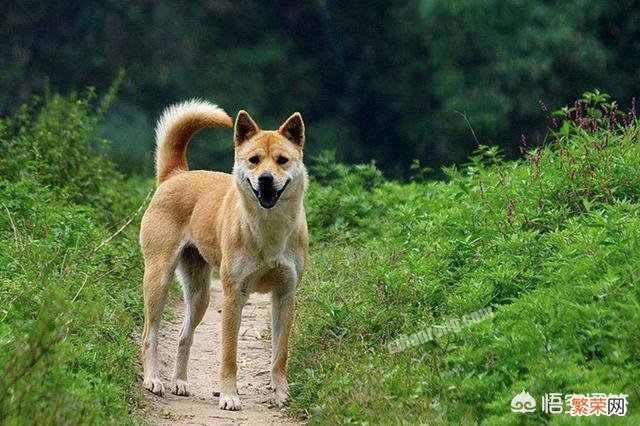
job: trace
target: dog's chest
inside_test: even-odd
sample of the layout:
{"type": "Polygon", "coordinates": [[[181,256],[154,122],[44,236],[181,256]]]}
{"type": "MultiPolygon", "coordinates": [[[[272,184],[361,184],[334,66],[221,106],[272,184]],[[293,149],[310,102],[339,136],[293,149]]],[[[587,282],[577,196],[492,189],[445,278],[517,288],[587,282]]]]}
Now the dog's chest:
{"type": "Polygon", "coordinates": [[[247,255],[258,269],[263,270],[267,270],[283,266],[289,263],[289,235],[275,235],[267,232],[256,239],[256,244],[248,250],[247,255]]]}
{"type": "Polygon", "coordinates": [[[236,259],[233,266],[233,273],[239,281],[244,281],[253,277],[259,277],[270,271],[277,270],[288,270],[292,273],[295,269],[295,255],[290,245],[290,235],[282,235],[278,238],[272,234],[264,234],[262,235],[253,235],[254,239],[236,259]]]}
{"type": "Polygon", "coordinates": [[[260,258],[265,263],[271,263],[283,256],[287,249],[288,244],[291,231],[283,229],[276,229],[279,228],[275,226],[271,229],[265,229],[258,233],[254,233],[254,240],[255,244],[253,250],[256,256],[260,258]]]}
{"type": "Polygon", "coordinates": [[[300,255],[297,245],[298,238],[297,234],[300,224],[298,216],[290,213],[290,209],[282,212],[271,212],[267,214],[246,216],[241,227],[241,248],[233,258],[231,270],[235,281],[250,292],[266,277],[278,277],[278,281],[288,281],[295,282],[300,271],[299,260],[300,255]]]}
{"type": "Polygon", "coordinates": [[[250,254],[266,266],[272,266],[287,253],[293,232],[293,230],[296,222],[285,216],[280,218],[274,218],[271,220],[260,220],[253,224],[249,228],[249,238],[251,242],[247,248],[250,254]]]}

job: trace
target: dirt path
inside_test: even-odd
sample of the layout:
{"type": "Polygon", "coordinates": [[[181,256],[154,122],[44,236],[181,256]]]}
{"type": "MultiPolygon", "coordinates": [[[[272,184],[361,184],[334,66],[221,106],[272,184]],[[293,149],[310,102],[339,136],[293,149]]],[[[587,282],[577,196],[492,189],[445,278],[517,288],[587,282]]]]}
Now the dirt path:
{"type": "MultiPolygon", "coordinates": [[[[145,396],[144,418],[153,424],[213,425],[228,424],[259,425],[280,425],[299,424],[285,416],[273,403],[272,393],[268,390],[270,355],[271,346],[268,325],[270,321],[270,303],[268,295],[253,294],[244,308],[238,348],[238,387],[243,406],[241,411],[236,412],[220,410],[218,406],[218,397],[213,397],[213,392],[218,390],[217,377],[220,359],[221,323],[220,303],[221,297],[220,282],[216,281],[212,287],[211,302],[203,321],[196,329],[188,368],[189,389],[192,394],[188,397],[177,396],[167,392],[162,398],[140,388],[145,396]]],[[[169,388],[171,376],[177,348],[184,308],[181,300],[168,307],[175,314],[171,321],[163,320],[160,331],[159,348],[159,357],[161,365],[161,376],[165,386],[165,390],[169,388]]]]}

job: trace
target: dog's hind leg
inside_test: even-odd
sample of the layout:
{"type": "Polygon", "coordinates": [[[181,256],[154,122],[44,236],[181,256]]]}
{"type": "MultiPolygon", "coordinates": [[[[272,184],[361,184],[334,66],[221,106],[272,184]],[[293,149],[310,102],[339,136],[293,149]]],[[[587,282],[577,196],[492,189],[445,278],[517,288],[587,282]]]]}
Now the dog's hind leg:
{"type": "Polygon", "coordinates": [[[145,318],[141,346],[144,375],[143,386],[154,394],[163,395],[164,389],[159,373],[157,348],[158,344],[158,334],[164,308],[166,301],[166,297],[172,281],[176,263],[176,253],[179,249],[179,244],[171,245],[170,250],[153,251],[153,256],[145,252],[145,267],[143,281],[144,305],[144,314],[145,318]]]}
{"type": "Polygon", "coordinates": [[[195,328],[202,321],[209,303],[210,289],[211,269],[194,246],[186,246],[179,257],[177,269],[177,275],[182,285],[185,305],[185,314],[182,329],[180,334],[178,350],[174,370],[171,392],[177,395],[189,396],[187,377],[187,366],[195,328]]]}

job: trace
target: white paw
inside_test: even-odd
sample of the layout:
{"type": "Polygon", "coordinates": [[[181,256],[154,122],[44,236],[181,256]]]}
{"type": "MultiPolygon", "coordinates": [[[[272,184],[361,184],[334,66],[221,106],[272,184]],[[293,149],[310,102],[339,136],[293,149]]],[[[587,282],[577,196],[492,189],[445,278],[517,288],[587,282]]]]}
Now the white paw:
{"type": "Polygon", "coordinates": [[[189,396],[188,383],[187,381],[176,379],[172,382],[171,392],[176,395],[183,396],[189,396]]]}
{"type": "Polygon", "coordinates": [[[275,404],[280,408],[286,405],[289,397],[289,389],[288,382],[285,375],[273,373],[272,371],[271,382],[269,386],[274,392],[275,404]]]}
{"type": "Polygon", "coordinates": [[[144,378],[143,386],[148,390],[153,393],[157,395],[163,395],[164,391],[164,387],[162,381],[158,378],[146,378],[145,380],[144,378]]]}
{"type": "Polygon", "coordinates": [[[278,407],[281,408],[285,406],[289,398],[289,395],[287,390],[279,391],[281,390],[277,389],[275,391],[275,402],[278,407]]]}
{"type": "Polygon", "coordinates": [[[219,401],[219,408],[223,410],[227,410],[236,411],[241,410],[241,405],[240,398],[236,395],[221,394],[219,401]]]}

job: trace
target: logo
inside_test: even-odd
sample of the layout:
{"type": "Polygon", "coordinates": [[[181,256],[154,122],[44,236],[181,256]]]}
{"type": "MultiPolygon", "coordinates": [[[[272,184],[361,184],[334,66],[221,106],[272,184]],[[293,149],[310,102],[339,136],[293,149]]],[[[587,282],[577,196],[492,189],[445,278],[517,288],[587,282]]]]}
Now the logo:
{"type": "MultiPolygon", "coordinates": [[[[627,394],[612,394],[596,393],[583,395],[582,394],[545,393],[541,399],[541,409],[544,414],[562,414],[574,416],[625,416],[628,411],[628,405],[627,394]]],[[[534,398],[527,392],[523,390],[512,399],[511,404],[511,410],[515,413],[530,413],[536,411],[536,403],[534,398]]]]}
{"type": "Polygon", "coordinates": [[[580,394],[575,394],[547,393],[542,398],[542,412],[552,414],[569,414],[573,416],[625,416],[627,412],[627,394],[607,394],[597,393],[584,395],[580,394]]]}
{"type": "Polygon", "coordinates": [[[536,411],[536,402],[534,398],[527,392],[523,390],[522,392],[518,394],[512,399],[511,404],[511,408],[512,412],[521,413],[528,413],[536,411]]]}

